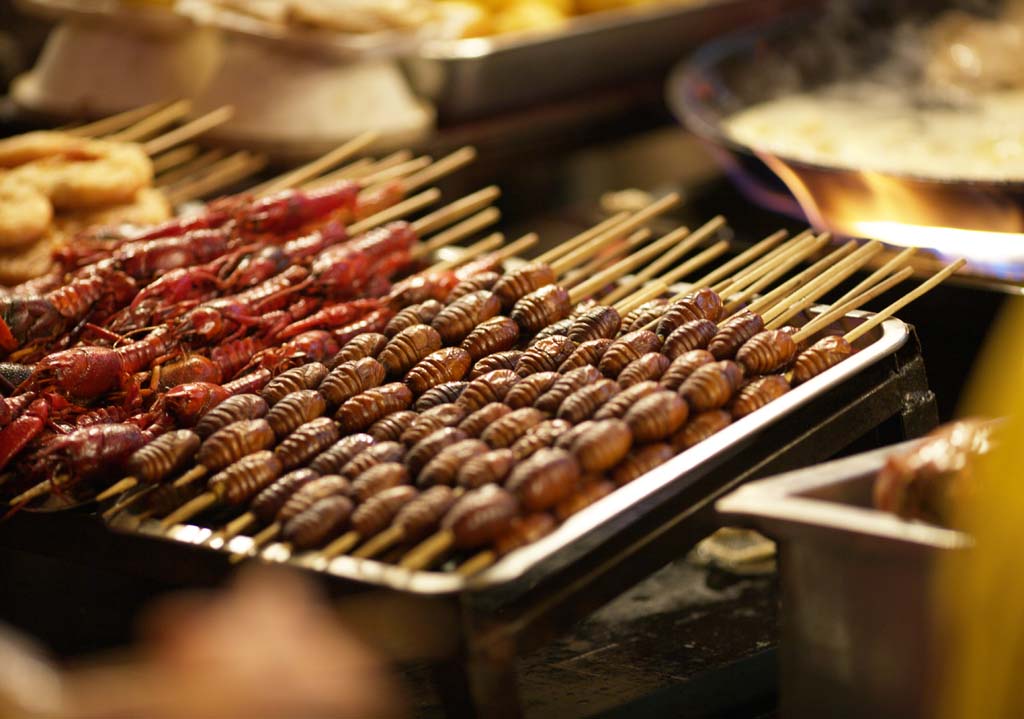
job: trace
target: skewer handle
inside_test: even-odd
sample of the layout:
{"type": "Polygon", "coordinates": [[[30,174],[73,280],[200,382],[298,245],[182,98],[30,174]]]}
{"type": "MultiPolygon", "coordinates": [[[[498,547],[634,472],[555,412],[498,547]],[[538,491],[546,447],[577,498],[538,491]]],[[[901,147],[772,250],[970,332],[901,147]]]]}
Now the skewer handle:
{"type": "Polygon", "coordinates": [[[493,565],[499,556],[492,550],[485,550],[472,557],[457,568],[456,573],[468,577],[476,574],[493,565]]]}
{"type": "Polygon", "coordinates": [[[400,527],[392,526],[373,537],[359,549],[353,553],[353,557],[370,559],[378,555],[400,542],[404,540],[404,532],[400,527]]]}
{"type": "Polygon", "coordinates": [[[96,501],[101,502],[112,497],[122,494],[133,488],[139,484],[139,480],[131,475],[122,479],[101,492],[95,497],[96,501]]]}
{"type": "Polygon", "coordinates": [[[234,537],[247,529],[255,523],[257,519],[255,515],[250,512],[246,512],[241,515],[230,522],[220,531],[211,536],[206,544],[212,544],[215,539],[220,539],[224,545],[231,541],[234,537]]]}
{"type": "Polygon", "coordinates": [[[793,335],[794,342],[799,343],[812,336],[823,328],[874,298],[885,292],[911,276],[912,272],[911,268],[905,268],[865,293],[839,306],[834,305],[803,327],[793,335]]]}
{"type": "Polygon", "coordinates": [[[465,196],[419,219],[412,223],[413,228],[420,237],[434,232],[483,209],[490,205],[501,196],[500,189],[492,185],[465,196]]]}
{"type": "Polygon", "coordinates": [[[183,505],[161,520],[160,525],[162,530],[166,530],[176,524],[184,522],[210,507],[214,505],[218,500],[217,494],[210,492],[206,492],[199,495],[183,505]]]}
{"type": "Polygon", "coordinates": [[[415,248],[411,253],[414,258],[420,258],[428,255],[436,250],[469,237],[499,221],[501,217],[500,211],[494,207],[488,207],[482,211],[435,235],[415,248]]]}
{"type": "Polygon", "coordinates": [[[504,241],[504,235],[499,232],[495,232],[467,247],[455,258],[438,262],[425,269],[426,273],[444,272],[456,268],[473,260],[486,252],[499,249],[504,241]]]}
{"type": "MultiPolygon", "coordinates": [[[[611,266],[579,284],[570,293],[570,301],[573,305],[595,292],[610,282],[615,280],[670,248],[689,232],[688,228],[681,227],[659,239],[640,250],[620,260],[611,266]]],[[[644,239],[650,233],[645,230],[640,230],[644,239]]]]}
{"type": "Polygon", "coordinates": [[[433,564],[453,546],[455,537],[451,530],[441,530],[419,544],[403,557],[400,563],[401,567],[415,571],[422,570],[433,564]]]}
{"type": "Polygon", "coordinates": [[[432,204],[441,198],[441,192],[436,188],[431,188],[423,192],[408,198],[364,219],[352,224],[349,228],[349,235],[354,237],[386,223],[400,218],[409,213],[417,211],[432,204]]]}
{"type": "Polygon", "coordinates": [[[173,482],[172,487],[178,488],[189,484],[202,478],[207,474],[208,470],[204,465],[198,464],[173,482]]]}
{"type": "Polygon", "coordinates": [[[333,541],[324,548],[319,554],[322,559],[329,560],[335,557],[348,552],[360,542],[362,537],[357,531],[350,530],[333,541]]]}
{"type": "Polygon", "coordinates": [[[256,196],[272,194],[279,191],[297,186],[321,174],[338,166],[366,148],[378,139],[379,133],[372,131],[368,131],[344,143],[336,148],[296,169],[268,181],[250,190],[256,196]]]}
{"type": "Polygon", "coordinates": [[[423,170],[403,180],[403,184],[407,192],[433,183],[447,175],[458,170],[475,160],[477,153],[475,148],[467,146],[460,149],[439,160],[423,170]]]}
{"type": "Polygon", "coordinates": [[[916,253],[918,248],[912,247],[908,247],[889,260],[861,282],[835,301],[833,304],[838,304],[843,303],[855,297],[881,280],[890,273],[899,269],[908,262],[911,257],[916,253]]]}
{"type": "Polygon", "coordinates": [[[225,105],[153,139],[146,141],[143,145],[143,150],[150,156],[167,150],[230,120],[234,114],[233,106],[225,105]]]}
{"type": "Polygon", "coordinates": [[[58,482],[56,476],[52,479],[46,479],[18,495],[10,500],[9,505],[13,507],[17,507],[28,503],[50,492],[63,482],[58,482]]]}
{"type": "Polygon", "coordinates": [[[777,245],[788,237],[788,231],[780,230],[761,240],[746,250],[706,275],[695,281],[694,286],[698,288],[712,287],[716,283],[725,279],[732,273],[752,262],[762,255],[774,249],[777,245]]]}
{"type": "Polygon", "coordinates": [[[622,211],[604,220],[598,224],[560,243],[550,250],[535,258],[536,262],[549,264],[559,258],[577,249],[593,238],[623,222],[629,217],[630,213],[622,211]]]}

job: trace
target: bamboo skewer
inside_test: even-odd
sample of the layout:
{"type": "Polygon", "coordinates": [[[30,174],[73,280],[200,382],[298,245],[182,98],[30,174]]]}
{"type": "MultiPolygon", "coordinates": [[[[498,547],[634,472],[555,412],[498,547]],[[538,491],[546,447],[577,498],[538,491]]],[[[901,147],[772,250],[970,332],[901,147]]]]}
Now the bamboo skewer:
{"type": "Polygon", "coordinates": [[[700,288],[706,287],[711,288],[719,281],[723,281],[732,274],[771,250],[788,237],[788,233],[784,230],[780,230],[765,238],[730,260],[708,274],[694,281],[693,286],[700,288]]]}
{"type": "Polygon", "coordinates": [[[157,154],[189,140],[208,131],[213,128],[226,122],[234,115],[234,108],[230,106],[223,106],[166,133],[144,142],[142,148],[149,155],[157,154]]]}
{"type": "Polygon", "coordinates": [[[368,147],[379,138],[379,133],[372,131],[363,133],[310,162],[278,177],[261,184],[251,190],[254,195],[267,195],[297,186],[337,167],[368,147]]]}
{"type": "MultiPolygon", "coordinates": [[[[673,232],[652,243],[633,254],[628,256],[573,288],[569,293],[570,301],[573,305],[589,296],[606,285],[647,262],[666,250],[679,240],[677,233],[673,232]]],[[[684,234],[690,231],[686,228],[679,228],[684,234]]]]}
{"type": "Polygon", "coordinates": [[[420,235],[430,233],[449,225],[456,220],[460,220],[489,206],[500,196],[500,189],[495,186],[489,186],[461,198],[419,219],[413,223],[413,229],[420,235]]]}
{"type": "Polygon", "coordinates": [[[148,115],[121,131],[108,135],[103,139],[111,141],[132,142],[139,141],[188,115],[192,108],[192,103],[188,100],[178,100],[148,115]]]}
{"type": "Polygon", "coordinates": [[[153,174],[157,175],[185,165],[197,157],[200,153],[199,145],[189,144],[177,147],[157,156],[152,159],[153,174]]]}
{"type": "Polygon", "coordinates": [[[876,283],[892,272],[900,268],[907,263],[912,256],[916,253],[918,248],[912,247],[908,247],[889,260],[861,282],[835,301],[833,304],[840,304],[856,296],[876,283]]]}
{"type": "Polygon", "coordinates": [[[741,291],[773,268],[784,263],[790,256],[800,253],[808,246],[819,240],[811,231],[805,231],[765,255],[745,268],[734,276],[710,288],[724,298],[741,291]]]}
{"type": "Polygon", "coordinates": [[[380,165],[369,158],[360,158],[331,172],[302,184],[300,188],[307,190],[322,187],[344,180],[357,180],[374,171],[380,165]]]}
{"type": "Polygon", "coordinates": [[[122,494],[138,485],[140,480],[133,476],[128,476],[115,483],[98,494],[94,499],[98,502],[102,502],[109,498],[122,494]]]}
{"type": "Polygon", "coordinates": [[[606,304],[613,305],[635,288],[640,286],[679,260],[691,250],[695,248],[725,225],[725,219],[721,216],[717,216],[687,235],[681,233],[678,239],[682,240],[679,244],[632,277],[622,282],[619,287],[604,297],[602,301],[606,304]]]}
{"type": "Polygon", "coordinates": [[[356,558],[369,559],[375,557],[401,542],[405,539],[404,533],[400,527],[390,526],[367,541],[364,545],[354,552],[352,556],[356,558]]]}
{"type": "Polygon", "coordinates": [[[40,482],[11,499],[8,504],[13,507],[19,507],[53,491],[57,487],[61,486],[65,482],[59,482],[57,476],[40,482]]]}
{"type": "Polygon", "coordinates": [[[591,239],[618,225],[631,215],[627,212],[620,212],[592,227],[560,243],[550,250],[535,258],[534,261],[547,264],[578,248],[591,239]]]}
{"type": "Polygon", "coordinates": [[[213,545],[217,539],[224,545],[228,543],[234,538],[254,525],[259,519],[251,512],[246,512],[232,520],[208,539],[206,544],[213,545]]]}
{"type": "Polygon", "coordinates": [[[728,297],[723,313],[725,317],[730,316],[748,300],[762,290],[778,280],[797,265],[829,243],[830,237],[826,234],[816,238],[811,242],[788,254],[772,267],[763,275],[736,295],[729,297],[723,294],[723,298],[728,297]]]}
{"type": "Polygon", "coordinates": [[[226,156],[226,151],[221,148],[215,148],[199,155],[183,165],[163,173],[156,178],[154,184],[158,187],[169,186],[192,177],[197,173],[213,165],[226,156]]]}
{"type": "Polygon", "coordinates": [[[490,207],[449,228],[438,233],[428,240],[422,243],[412,251],[413,258],[417,258],[425,256],[442,247],[453,243],[470,236],[495,223],[500,219],[500,211],[496,208],[490,207]]]}
{"type": "Polygon", "coordinates": [[[912,269],[905,268],[890,277],[869,290],[839,306],[833,305],[826,311],[804,326],[793,336],[794,342],[798,344],[809,338],[828,325],[895,286],[912,275],[912,269]]]}
{"type": "Polygon", "coordinates": [[[469,246],[456,258],[438,262],[427,268],[426,272],[430,273],[447,271],[453,269],[474,259],[483,253],[500,248],[504,241],[504,234],[495,232],[469,246]]]}
{"type": "Polygon", "coordinates": [[[434,203],[440,199],[441,193],[437,188],[431,188],[423,192],[408,198],[371,216],[352,224],[349,228],[349,235],[355,236],[391,221],[401,218],[407,214],[424,208],[434,203]]]}
{"type": "MultiPolygon", "coordinates": [[[[942,282],[961,268],[966,264],[966,260],[962,258],[949,265],[913,290],[888,306],[860,325],[846,334],[844,338],[851,344],[890,317],[897,311],[920,297],[942,282]]],[[[905,268],[904,273],[911,268],[905,268]]]]}
{"type": "Polygon", "coordinates": [[[162,108],[167,107],[169,103],[152,103],[147,105],[122,112],[81,125],[63,129],[62,132],[71,135],[81,137],[99,137],[122,130],[144,119],[162,108]]]}
{"type": "Polygon", "coordinates": [[[464,562],[455,569],[456,573],[465,577],[469,577],[479,573],[495,563],[498,558],[497,553],[493,550],[485,550],[478,553],[464,562]]]}
{"type": "Polygon", "coordinates": [[[412,571],[424,570],[435,562],[454,545],[455,535],[451,530],[443,529],[424,540],[406,554],[399,563],[399,566],[412,571]]]}
{"type": "Polygon", "coordinates": [[[432,183],[472,162],[476,157],[476,149],[466,146],[439,160],[429,167],[405,179],[403,183],[407,192],[432,183]]]}
{"type": "Polygon", "coordinates": [[[421,156],[402,163],[383,168],[377,169],[361,178],[361,182],[366,185],[366,191],[372,193],[384,188],[387,183],[415,173],[428,167],[432,164],[433,160],[430,156],[421,156]]]}
{"type": "Polygon", "coordinates": [[[702,251],[677,267],[661,276],[660,280],[666,284],[666,289],[687,275],[697,270],[725,253],[730,246],[728,241],[722,240],[702,251]]]}
{"type": "Polygon", "coordinates": [[[177,524],[185,522],[207,509],[215,505],[219,501],[218,495],[211,491],[207,491],[200,494],[179,507],[160,520],[161,531],[165,531],[177,524]]]}
{"type": "Polygon", "coordinates": [[[317,553],[318,557],[328,562],[335,557],[348,552],[356,546],[363,538],[358,532],[351,530],[333,540],[325,547],[317,553]]]}
{"type": "Polygon", "coordinates": [[[750,304],[744,309],[749,312],[761,313],[767,310],[780,301],[785,299],[789,294],[795,291],[799,292],[799,288],[805,283],[813,279],[828,268],[847,256],[857,248],[857,241],[851,240],[819,260],[792,278],[750,304]]]}
{"type": "Polygon", "coordinates": [[[221,161],[199,178],[172,186],[165,190],[168,201],[174,205],[216,193],[238,182],[263,168],[267,160],[263,155],[254,155],[246,151],[241,151],[221,161]]]}
{"type": "Polygon", "coordinates": [[[641,228],[627,237],[621,247],[614,247],[612,251],[606,254],[600,253],[578,266],[566,272],[560,279],[560,283],[564,288],[569,289],[573,287],[623,259],[630,256],[632,252],[643,245],[652,235],[651,231],[646,228],[641,228]]]}
{"type": "Polygon", "coordinates": [[[624,315],[643,304],[664,294],[668,289],[668,283],[661,280],[657,280],[639,290],[632,295],[628,296],[614,306],[620,315],[624,315]]]}
{"type": "Polygon", "coordinates": [[[274,540],[280,533],[283,527],[280,522],[275,521],[263,529],[258,533],[252,537],[252,546],[246,551],[232,554],[229,560],[232,564],[237,563],[248,557],[258,553],[266,544],[274,540]]]}

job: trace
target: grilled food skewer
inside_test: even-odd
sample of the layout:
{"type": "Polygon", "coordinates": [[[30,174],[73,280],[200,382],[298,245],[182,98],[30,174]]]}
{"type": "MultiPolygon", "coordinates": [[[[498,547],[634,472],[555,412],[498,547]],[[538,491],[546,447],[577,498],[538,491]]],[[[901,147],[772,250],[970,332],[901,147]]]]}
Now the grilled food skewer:
{"type": "Polygon", "coordinates": [[[142,143],[143,150],[150,155],[154,155],[186,142],[231,119],[235,112],[233,106],[225,105],[163,134],[142,143]]]}
{"type": "Polygon", "coordinates": [[[250,192],[256,196],[273,194],[278,191],[299,186],[316,177],[339,166],[367,148],[378,139],[379,133],[372,131],[367,131],[348,141],[336,148],[296,169],[251,188],[250,192]]]}

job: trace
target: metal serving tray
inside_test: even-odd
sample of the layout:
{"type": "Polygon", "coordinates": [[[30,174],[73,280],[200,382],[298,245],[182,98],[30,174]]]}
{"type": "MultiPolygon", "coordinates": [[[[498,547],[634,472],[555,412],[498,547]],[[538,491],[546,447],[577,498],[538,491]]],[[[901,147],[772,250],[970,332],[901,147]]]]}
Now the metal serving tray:
{"type": "Polygon", "coordinates": [[[695,44],[728,30],[765,21],[791,9],[817,4],[822,0],[687,0],[648,6],[612,10],[576,18],[557,31],[425,43],[419,52],[405,62],[415,89],[436,103],[439,114],[446,122],[456,122],[590,91],[663,71],[695,44]]]}
{"type": "Polygon", "coordinates": [[[933,604],[929,593],[935,564],[945,552],[962,551],[972,543],[967,534],[907,520],[871,508],[871,493],[875,475],[890,455],[914,445],[909,442],[749,483],[718,502],[715,507],[729,518],[757,528],[778,541],[782,592],[782,715],[789,717],[850,717],[909,718],[934,716],[936,672],[942,654],[932,635],[933,604]]]}

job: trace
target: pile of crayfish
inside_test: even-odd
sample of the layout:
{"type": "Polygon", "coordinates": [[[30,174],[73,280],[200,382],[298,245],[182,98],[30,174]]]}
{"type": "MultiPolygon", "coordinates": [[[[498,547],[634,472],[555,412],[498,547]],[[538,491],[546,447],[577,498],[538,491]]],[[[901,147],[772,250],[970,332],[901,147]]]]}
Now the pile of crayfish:
{"type": "Polygon", "coordinates": [[[445,296],[466,272],[477,272],[487,259],[458,271],[416,272],[418,234],[412,224],[399,220],[350,237],[348,226],[400,201],[404,191],[398,182],[367,193],[355,182],[346,181],[310,191],[290,190],[269,197],[231,196],[213,202],[200,214],[144,229],[88,231],[57,253],[52,273],[0,293],[0,361],[32,366],[31,374],[0,402],[0,490],[6,494],[49,478],[56,488],[70,489],[97,472],[108,470],[155,437],[174,428],[192,426],[207,410],[231,395],[257,391],[278,373],[307,362],[327,359],[356,334],[381,330],[401,306],[445,296]]]}

